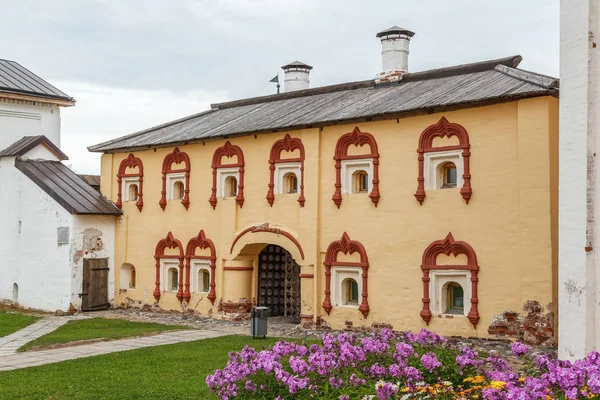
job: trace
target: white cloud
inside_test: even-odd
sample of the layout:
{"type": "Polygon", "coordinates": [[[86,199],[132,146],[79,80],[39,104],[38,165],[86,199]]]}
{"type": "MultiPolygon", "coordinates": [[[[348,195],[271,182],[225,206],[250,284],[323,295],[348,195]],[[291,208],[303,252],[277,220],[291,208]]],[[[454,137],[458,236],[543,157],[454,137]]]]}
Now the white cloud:
{"type": "Polygon", "coordinates": [[[228,99],[227,92],[210,92],[198,91],[176,92],[163,90],[157,91],[114,88],[77,82],[51,82],[77,100],[76,106],[61,109],[62,127],[62,138],[61,149],[71,158],[67,162],[77,173],[100,173],[100,154],[87,152],[87,147],[95,144],[193,114],[210,108],[210,103],[220,102],[228,99]]]}

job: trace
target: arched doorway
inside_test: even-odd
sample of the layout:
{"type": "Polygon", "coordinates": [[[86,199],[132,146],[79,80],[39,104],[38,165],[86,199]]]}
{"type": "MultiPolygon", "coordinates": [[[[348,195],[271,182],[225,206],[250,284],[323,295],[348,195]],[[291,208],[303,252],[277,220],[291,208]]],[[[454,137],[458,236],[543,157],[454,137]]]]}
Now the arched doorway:
{"type": "Polygon", "coordinates": [[[258,259],[259,263],[258,278],[258,305],[269,307],[269,316],[277,316],[288,317],[295,322],[300,322],[301,299],[300,286],[300,266],[297,264],[288,251],[281,247],[276,245],[267,245],[260,253],[258,259]]]}

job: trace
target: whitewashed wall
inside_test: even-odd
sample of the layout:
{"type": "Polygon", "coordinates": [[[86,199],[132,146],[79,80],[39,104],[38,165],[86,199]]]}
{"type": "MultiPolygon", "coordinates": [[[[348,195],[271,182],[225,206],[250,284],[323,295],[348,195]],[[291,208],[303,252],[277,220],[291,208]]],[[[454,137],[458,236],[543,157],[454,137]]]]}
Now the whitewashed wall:
{"type": "Polygon", "coordinates": [[[600,349],[600,299],[598,279],[600,275],[600,220],[597,216],[600,211],[600,164],[598,160],[600,153],[598,98],[600,93],[598,89],[600,39],[599,6],[597,0],[561,0],[560,32],[561,36],[560,94],[559,193],[559,357],[572,359],[584,357],[587,352],[600,349]]]}
{"type": "Polygon", "coordinates": [[[83,266],[84,258],[108,258],[108,266],[109,270],[108,279],[108,288],[109,302],[112,303],[114,299],[114,247],[115,225],[116,216],[87,216],[79,215],[73,217],[73,224],[71,244],[71,256],[70,256],[72,268],[71,275],[71,302],[75,308],[81,309],[81,299],[78,294],[82,292],[83,266]]]}
{"type": "Polygon", "coordinates": [[[0,158],[0,228],[0,299],[12,299],[13,283],[17,283],[19,288],[18,302],[22,306],[54,311],[58,309],[68,310],[71,298],[70,245],[57,245],[57,227],[71,227],[74,217],[43,191],[31,180],[14,167],[14,157],[0,158]]]}
{"type": "Polygon", "coordinates": [[[61,128],[60,111],[58,105],[43,103],[2,98],[0,94],[0,151],[24,136],[29,136],[44,135],[53,142],[56,146],[60,147],[60,132],[61,128]]]}

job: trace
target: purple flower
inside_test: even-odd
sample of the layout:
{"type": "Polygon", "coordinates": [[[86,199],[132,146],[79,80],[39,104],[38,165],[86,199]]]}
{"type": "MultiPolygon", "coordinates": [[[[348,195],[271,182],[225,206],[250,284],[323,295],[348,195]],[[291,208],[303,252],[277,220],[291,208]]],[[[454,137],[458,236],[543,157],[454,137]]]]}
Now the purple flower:
{"type": "Polygon", "coordinates": [[[436,355],[432,352],[428,352],[430,353],[424,354],[421,358],[421,363],[431,374],[437,368],[441,367],[442,363],[438,360],[436,355]]]}
{"type": "Polygon", "coordinates": [[[511,347],[512,351],[514,355],[519,357],[529,352],[529,347],[526,345],[522,343],[518,342],[514,342],[511,347]]]}

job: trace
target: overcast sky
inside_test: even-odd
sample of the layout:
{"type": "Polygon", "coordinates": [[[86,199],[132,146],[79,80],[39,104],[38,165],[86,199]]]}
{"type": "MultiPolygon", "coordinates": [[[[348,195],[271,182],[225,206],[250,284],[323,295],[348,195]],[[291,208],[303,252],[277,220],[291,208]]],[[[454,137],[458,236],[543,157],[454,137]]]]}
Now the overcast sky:
{"type": "Polygon", "coordinates": [[[274,93],[274,84],[268,82],[288,62],[298,60],[312,65],[311,87],[372,78],[381,69],[380,42],[374,37],[377,32],[396,24],[417,33],[412,39],[409,66],[411,72],[520,54],[524,59],[519,68],[559,77],[559,0],[389,0],[381,1],[347,0],[58,0],[51,1],[0,0],[2,19],[0,26],[0,57],[17,61],[76,99],[76,106],[62,110],[62,149],[71,157],[69,162],[78,173],[99,173],[99,156],[87,152],[87,146],[207,109],[210,103],[274,93]]]}

